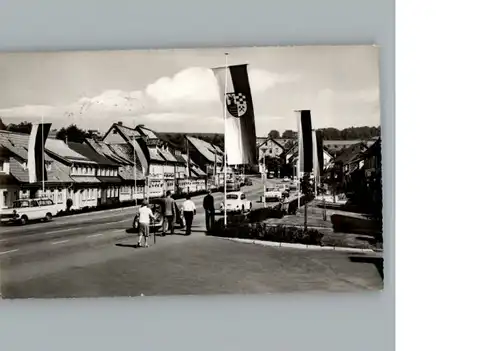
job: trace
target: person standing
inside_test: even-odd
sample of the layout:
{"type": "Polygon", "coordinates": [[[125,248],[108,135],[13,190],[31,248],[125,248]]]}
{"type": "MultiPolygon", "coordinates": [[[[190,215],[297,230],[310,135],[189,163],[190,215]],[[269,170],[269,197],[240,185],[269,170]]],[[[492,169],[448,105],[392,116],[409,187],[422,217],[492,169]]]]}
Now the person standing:
{"type": "Polygon", "coordinates": [[[211,190],[208,190],[208,194],[205,197],[203,202],[203,206],[205,211],[205,217],[206,227],[207,233],[211,231],[214,225],[215,217],[215,212],[214,199],[211,193],[211,190]]]}
{"type": "Polygon", "coordinates": [[[141,247],[142,240],[144,237],[144,247],[148,247],[147,239],[149,236],[149,231],[150,221],[155,219],[153,214],[151,210],[148,206],[148,201],[144,199],[141,206],[138,211],[138,222],[139,235],[137,247],[141,247]]]}
{"type": "Polygon", "coordinates": [[[191,230],[193,219],[196,214],[196,208],[194,203],[191,199],[191,195],[186,195],[186,199],[183,204],[182,206],[182,210],[183,214],[186,224],[186,235],[190,235],[191,234],[191,230]]]}
{"type": "Polygon", "coordinates": [[[168,230],[170,229],[171,234],[174,234],[175,224],[176,211],[175,208],[175,201],[171,196],[171,191],[167,191],[166,196],[164,200],[164,215],[162,232],[162,236],[165,236],[168,230]]]}

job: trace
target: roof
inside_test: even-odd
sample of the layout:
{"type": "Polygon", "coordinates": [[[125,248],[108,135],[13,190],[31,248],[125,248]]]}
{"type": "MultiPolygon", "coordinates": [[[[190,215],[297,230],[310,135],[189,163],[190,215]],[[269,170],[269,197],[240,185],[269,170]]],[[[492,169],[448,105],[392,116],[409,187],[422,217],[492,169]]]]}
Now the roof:
{"type": "MultiPolygon", "coordinates": [[[[199,177],[203,177],[206,176],[206,173],[195,163],[191,160],[190,161],[190,172],[195,173],[193,174],[199,177]]],[[[187,164],[188,158],[186,154],[182,154],[182,156],[181,156],[187,164]]]]}
{"type": "Polygon", "coordinates": [[[134,167],[130,165],[123,165],[123,166],[119,168],[119,173],[118,173],[120,177],[121,178],[125,180],[136,180],[141,181],[145,180],[144,174],[143,174],[141,169],[139,167],[135,167],[135,175],[134,172],[134,167]]]}
{"type": "Polygon", "coordinates": [[[169,150],[165,149],[158,149],[159,152],[162,157],[168,161],[166,162],[179,162],[175,157],[169,150]]]}
{"type": "Polygon", "coordinates": [[[131,163],[128,159],[121,157],[111,149],[111,147],[107,144],[101,141],[97,141],[92,139],[86,139],[87,144],[89,145],[98,153],[121,165],[131,163]]]}
{"type": "Polygon", "coordinates": [[[116,127],[119,131],[130,139],[133,139],[137,137],[140,137],[141,135],[138,131],[132,128],[117,124],[113,124],[111,128],[116,127]]]}
{"type": "Polygon", "coordinates": [[[158,149],[157,148],[149,147],[148,150],[149,150],[150,158],[151,161],[164,163],[165,161],[165,160],[158,151],[158,149]]]}
{"type": "MultiPolygon", "coordinates": [[[[47,172],[47,183],[72,183],[73,179],[69,176],[70,168],[59,162],[55,160],[51,162],[51,166],[47,172]]],[[[29,183],[29,176],[28,169],[23,166],[19,161],[14,158],[10,158],[10,171],[11,175],[19,181],[23,183],[29,183]]]]}
{"type": "Polygon", "coordinates": [[[283,143],[283,144],[277,141],[277,140],[270,137],[267,138],[259,144],[258,143],[258,148],[259,148],[265,143],[270,140],[271,141],[275,143],[278,146],[284,150],[285,148],[285,143],[283,143]]]}
{"type": "Polygon", "coordinates": [[[53,154],[58,156],[69,162],[76,162],[92,164],[96,164],[96,162],[91,160],[77,152],[71,149],[65,142],[61,140],[48,138],[45,145],[45,149],[53,154]]]}
{"type": "MultiPolygon", "coordinates": [[[[29,134],[18,133],[7,131],[0,130],[0,146],[2,146],[21,159],[27,161],[28,157],[29,134]]],[[[45,160],[50,162],[54,160],[45,152],[45,160]]]]}
{"type": "Polygon", "coordinates": [[[219,148],[203,140],[189,136],[185,136],[188,140],[196,149],[198,151],[206,158],[208,162],[214,162],[215,159],[217,163],[222,163],[224,158],[220,155],[219,148]]]}
{"type": "Polygon", "coordinates": [[[156,133],[152,130],[143,126],[137,126],[136,129],[138,132],[145,136],[149,139],[159,139],[156,133]]]}
{"type": "Polygon", "coordinates": [[[73,142],[69,142],[68,147],[74,151],[82,155],[88,159],[95,162],[100,165],[114,166],[118,166],[118,163],[114,162],[108,158],[96,152],[90,145],[86,144],[73,142]]]}
{"type": "MultiPolygon", "coordinates": [[[[120,157],[123,158],[129,162],[133,164],[134,162],[134,151],[133,147],[129,144],[111,144],[113,145],[108,145],[110,149],[120,157]]],[[[136,157],[135,160],[136,164],[140,162],[139,161],[136,157]]]]}
{"type": "Polygon", "coordinates": [[[338,163],[338,162],[347,163],[353,160],[361,154],[366,148],[366,144],[362,143],[364,142],[359,142],[359,143],[352,145],[347,148],[346,148],[339,153],[335,159],[335,162],[338,163]]]}

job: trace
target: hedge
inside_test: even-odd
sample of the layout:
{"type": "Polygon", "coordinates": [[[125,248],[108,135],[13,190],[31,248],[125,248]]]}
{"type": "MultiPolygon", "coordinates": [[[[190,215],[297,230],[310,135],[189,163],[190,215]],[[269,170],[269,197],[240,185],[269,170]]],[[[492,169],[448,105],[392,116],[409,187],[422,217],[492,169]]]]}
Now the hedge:
{"type": "Polygon", "coordinates": [[[288,227],[283,225],[277,226],[267,226],[266,224],[258,223],[235,225],[230,225],[226,226],[218,220],[213,229],[209,234],[214,236],[258,240],[288,243],[295,243],[309,245],[322,245],[323,234],[318,231],[313,229],[304,230],[303,228],[293,227],[288,227]]]}

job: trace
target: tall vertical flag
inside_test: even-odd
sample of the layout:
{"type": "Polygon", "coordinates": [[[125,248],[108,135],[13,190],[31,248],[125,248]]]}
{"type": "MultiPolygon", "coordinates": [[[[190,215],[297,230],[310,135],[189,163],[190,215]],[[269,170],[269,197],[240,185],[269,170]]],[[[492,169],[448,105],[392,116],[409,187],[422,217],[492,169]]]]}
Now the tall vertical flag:
{"type": "Polygon", "coordinates": [[[45,143],[48,137],[50,131],[51,123],[42,123],[40,124],[34,124],[33,123],[28,145],[28,159],[27,165],[29,176],[29,182],[33,183],[47,180],[47,172],[45,166],[45,143]]]}
{"type": "Polygon", "coordinates": [[[246,64],[223,67],[213,68],[213,71],[218,83],[222,103],[224,108],[227,112],[225,123],[225,140],[228,165],[239,165],[244,164],[257,165],[256,135],[254,109],[247,68],[246,64]]]}
{"type": "Polygon", "coordinates": [[[145,140],[144,139],[139,137],[140,138],[134,138],[132,141],[132,145],[135,153],[140,162],[143,173],[146,177],[149,176],[149,172],[150,158],[151,160],[149,149],[145,140]]]}
{"type": "Polygon", "coordinates": [[[323,144],[323,138],[322,133],[320,130],[316,130],[312,132],[313,143],[314,167],[314,173],[317,178],[322,175],[324,167],[323,144]]]}
{"type": "Polygon", "coordinates": [[[310,110],[300,110],[296,111],[298,120],[298,124],[299,132],[298,130],[299,146],[299,168],[301,172],[309,173],[313,171],[314,164],[313,159],[313,155],[314,147],[312,131],[311,112],[310,110]]]}

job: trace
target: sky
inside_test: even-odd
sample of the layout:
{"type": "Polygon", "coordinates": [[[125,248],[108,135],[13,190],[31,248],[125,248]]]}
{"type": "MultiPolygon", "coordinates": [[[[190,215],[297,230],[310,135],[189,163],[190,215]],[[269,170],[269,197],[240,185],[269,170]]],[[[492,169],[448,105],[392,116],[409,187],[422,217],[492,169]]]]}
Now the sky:
{"type": "Polygon", "coordinates": [[[353,126],[380,126],[379,79],[379,48],[371,46],[291,46],[287,47],[265,47],[161,50],[15,53],[0,54],[0,116],[5,123],[28,121],[33,122],[52,122],[54,129],[73,124],[85,129],[95,129],[105,133],[112,123],[120,121],[127,126],[142,124],[159,132],[224,133],[223,110],[216,79],[211,68],[225,65],[224,52],[228,53],[228,65],[247,63],[254,107],[257,136],[265,136],[272,128],[282,132],[287,129],[297,130],[297,120],[293,111],[300,109],[311,110],[313,128],[333,127],[341,129],[353,126]]]}

